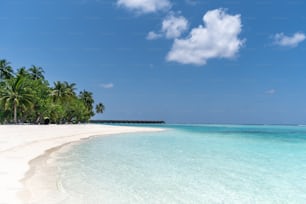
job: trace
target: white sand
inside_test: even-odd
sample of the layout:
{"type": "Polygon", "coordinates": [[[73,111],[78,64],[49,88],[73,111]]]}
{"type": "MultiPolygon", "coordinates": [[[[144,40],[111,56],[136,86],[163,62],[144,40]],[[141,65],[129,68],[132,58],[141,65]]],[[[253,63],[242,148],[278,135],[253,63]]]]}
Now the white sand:
{"type": "Polygon", "coordinates": [[[0,204],[14,204],[23,203],[17,193],[23,191],[23,185],[21,181],[29,169],[29,162],[34,159],[43,154],[48,150],[52,148],[93,136],[137,132],[144,132],[159,131],[162,129],[152,128],[126,127],[120,126],[109,126],[88,124],[86,125],[50,125],[46,126],[42,125],[0,125],[0,204]]]}

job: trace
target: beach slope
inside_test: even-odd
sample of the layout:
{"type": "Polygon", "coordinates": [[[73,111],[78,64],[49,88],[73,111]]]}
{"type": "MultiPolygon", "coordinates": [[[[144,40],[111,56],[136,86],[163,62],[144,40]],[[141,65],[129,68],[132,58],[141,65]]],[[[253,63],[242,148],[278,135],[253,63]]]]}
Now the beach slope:
{"type": "Polygon", "coordinates": [[[146,132],[159,131],[162,129],[155,128],[114,126],[102,125],[87,124],[83,125],[7,125],[0,125],[0,196],[0,204],[13,204],[22,203],[17,193],[23,190],[23,185],[21,181],[29,169],[29,162],[43,154],[48,150],[65,144],[88,138],[92,136],[100,136],[114,134],[138,132],[146,132]]]}

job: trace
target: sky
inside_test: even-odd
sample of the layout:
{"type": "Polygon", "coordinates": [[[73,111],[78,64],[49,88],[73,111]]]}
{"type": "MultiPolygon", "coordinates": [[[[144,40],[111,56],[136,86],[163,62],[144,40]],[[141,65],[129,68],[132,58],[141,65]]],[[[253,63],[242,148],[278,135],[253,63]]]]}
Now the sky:
{"type": "Polygon", "coordinates": [[[289,1],[277,0],[233,1],[221,0],[67,0],[0,0],[0,58],[10,61],[14,68],[35,65],[43,67],[47,79],[52,83],[59,80],[77,83],[78,91],[85,89],[94,93],[95,101],[104,103],[106,107],[105,113],[94,117],[98,119],[163,120],[169,123],[216,123],[239,124],[306,124],[306,2],[302,0],[289,1]]]}

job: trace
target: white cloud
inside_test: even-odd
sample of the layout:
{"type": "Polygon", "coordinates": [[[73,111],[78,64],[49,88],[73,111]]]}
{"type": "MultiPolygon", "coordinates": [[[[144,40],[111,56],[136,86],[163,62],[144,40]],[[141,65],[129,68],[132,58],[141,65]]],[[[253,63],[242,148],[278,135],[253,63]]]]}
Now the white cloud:
{"type": "Polygon", "coordinates": [[[275,89],[270,89],[265,92],[265,93],[269,95],[273,95],[277,92],[276,91],[275,89]]]}
{"type": "Polygon", "coordinates": [[[108,83],[106,84],[100,84],[100,88],[101,87],[105,89],[110,89],[114,87],[114,84],[112,83],[108,83]]]}
{"type": "Polygon", "coordinates": [[[215,9],[207,12],[203,17],[204,27],[201,25],[196,28],[192,29],[188,37],[184,39],[175,39],[174,43],[170,51],[167,56],[167,61],[173,61],[185,64],[205,65],[208,59],[215,58],[233,58],[244,44],[244,40],[239,39],[238,36],[240,34],[242,25],[241,22],[240,15],[230,15],[226,13],[224,9],[215,9]]]}
{"type": "Polygon", "coordinates": [[[153,13],[162,10],[166,10],[170,8],[171,6],[171,4],[169,0],[117,0],[117,5],[123,7],[127,8],[127,9],[141,13],[153,13]]]}
{"type": "Polygon", "coordinates": [[[279,33],[275,34],[274,39],[274,43],[277,45],[287,47],[295,47],[300,43],[305,40],[306,37],[304,33],[303,33],[298,32],[291,36],[287,36],[283,33],[279,33]]]}
{"type": "Polygon", "coordinates": [[[163,37],[165,37],[169,39],[176,38],[180,37],[182,33],[186,31],[188,27],[188,21],[185,17],[181,16],[174,15],[173,11],[172,13],[171,11],[170,14],[164,19],[162,23],[162,27],[160,31],[158,32],[151,31],[147,34],[146,39],[149,40],[154,40],[163,37]]]}
{"type": "Polygon", "coordinates": [[[146,39],[149,40],[154,40],[159,38],[162,37],[162,34],[157,33],[153,31],[151,31],[147,34],[146,39]]]}
{"type": "Polygon", "coordinates": [[[162,32],[165,33],[166,38],[170,39],[171,38],[175,38],[180,37],[183,32],[187,30],[188,26],[188,22],[186,18],[182,16],[176,16],[172,13],[164,19],[162,23],[162,32]]]}

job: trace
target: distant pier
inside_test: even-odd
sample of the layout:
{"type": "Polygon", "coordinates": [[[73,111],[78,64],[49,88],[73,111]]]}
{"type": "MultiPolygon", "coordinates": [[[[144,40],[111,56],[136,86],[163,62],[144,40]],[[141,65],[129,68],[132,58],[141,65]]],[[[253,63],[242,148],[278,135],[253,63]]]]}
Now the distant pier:
{"type": "Polygon", "coordinates": [[[90,123],[97,123],[102,124],[100,123],[107,124],[165,124],[165,121],[148,120],[90,120],[90,123]]]}

